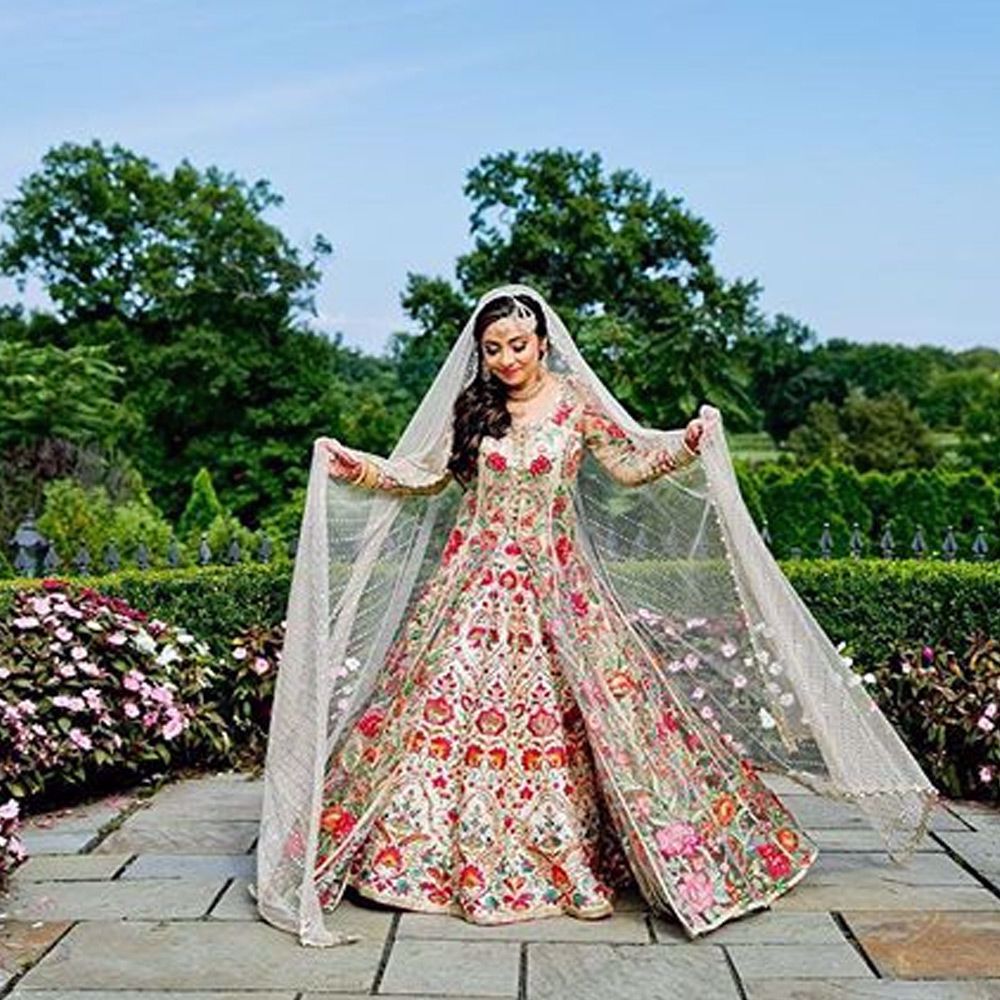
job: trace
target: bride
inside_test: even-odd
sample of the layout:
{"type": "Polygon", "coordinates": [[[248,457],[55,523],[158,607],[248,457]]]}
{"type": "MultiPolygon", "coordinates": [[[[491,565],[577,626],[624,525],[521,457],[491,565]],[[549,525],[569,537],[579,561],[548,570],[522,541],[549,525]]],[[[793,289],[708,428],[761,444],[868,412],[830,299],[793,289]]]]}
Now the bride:
{"type": "Polygon", "coordinates": [[[617,403],[579,353],[558,316],[535,289],[511,284],[484,295],[389,459],[321,437],[315,444],[269,737],[255,893],[261,917],[317,946],[347,941],[322,923],[347,888],[384,903],[490,925],[563,913],[590,920],[612,913],[616,891],[635,881],[651,906],[672,914],[692,936],[770,903],[807,874],[818,848],[765,781],[761,771],[778,772],[818,792],[857,803],[881,833],[891,854],[904,859],[924,832],[935,790],[772,560],[741,501],[717,410],[707,405],[681,432],[644,429],[617,403]]]}

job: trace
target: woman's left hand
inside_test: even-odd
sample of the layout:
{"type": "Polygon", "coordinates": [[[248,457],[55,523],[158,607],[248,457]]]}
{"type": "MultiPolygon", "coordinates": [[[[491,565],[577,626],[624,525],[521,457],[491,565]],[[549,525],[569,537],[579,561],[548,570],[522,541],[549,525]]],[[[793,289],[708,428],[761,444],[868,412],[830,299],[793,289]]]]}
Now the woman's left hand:
{"type": "Polygon", "coordinates": [[[684,436],[684,441],[690,450],[697,453],[700,449],[700,445],[704,430],[704,422],[699,418],[693,418],[687,425],[684,436]]]}

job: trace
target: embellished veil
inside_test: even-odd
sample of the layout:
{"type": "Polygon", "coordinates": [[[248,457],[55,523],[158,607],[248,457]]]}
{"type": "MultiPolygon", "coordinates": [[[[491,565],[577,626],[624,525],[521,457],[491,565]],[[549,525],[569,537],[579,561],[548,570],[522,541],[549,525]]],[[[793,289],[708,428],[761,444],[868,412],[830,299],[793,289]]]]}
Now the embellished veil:
{"type": "MultiPolygon", "coordinates": [[[[631,642],[694,729],[712,727],[725,744],[762,770],[784,775],[819,794],[855,803],[879,833],[893,859],[905,860],[925,831],[937,793],[850,667],[786,579],[755,528],[738,488],[718,409],[704,404],[699,413],[705,425],[698,461],[640,486],[624,486],[588,455],[573,487],[579,541],[598,578],[621,612],[631,642]]],[[[322,900],[315,881],[325,765],[358,720],[419,588],[437,565],[462,492],[455,480],[440,488],[450,454],[453,403],[478,370],[473,317],[486,302],[497,295],[530,294],[544,308],[549,338],[546,361],[553,370],[573,376],[637,444],[679,448],[684,431],[643,428],[617,401],[582,357],[559,316],[537,291],[523,284],[496,287],[481,298],[389,458],[365,456],[407,489],[404,493],[362,489],[329,476],[326,437],[315,440],[287,613],[287,628],[274,697],[265,770],[255,894],[262,919],[297,935],[304,945],[327,946],[348,940],[324,925],[322,900]]],[[[603,739],[616,740],[613,790],[626,812],[628,789],[647,786],[659,748],[628,744],[627,730],[616,724],[614,697],[597,698],[603,739]]],[[[574,687],[605,683],[571,655],[564,666],[574,687]]],[[[345,850],[359,841],[376,812],[374,800],[345,840],[345,850]]],[[[663,889],[639,883],[653,906],[669,906],[663,889]]]]}

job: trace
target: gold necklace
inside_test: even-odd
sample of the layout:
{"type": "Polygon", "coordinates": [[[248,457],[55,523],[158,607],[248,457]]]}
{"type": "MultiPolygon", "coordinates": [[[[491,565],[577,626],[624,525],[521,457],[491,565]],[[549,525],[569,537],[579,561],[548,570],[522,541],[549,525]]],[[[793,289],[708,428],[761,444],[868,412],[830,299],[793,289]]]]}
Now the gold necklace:
{"type": "Polygon", "coordinates": [[[534,386],[528,391],[519,395],[515,395],[510,391],[507,395],[507,399],[517,402],[524,402],[530,400],[540,393],[548,381],[543,371],[538,377],[534,386]]]}

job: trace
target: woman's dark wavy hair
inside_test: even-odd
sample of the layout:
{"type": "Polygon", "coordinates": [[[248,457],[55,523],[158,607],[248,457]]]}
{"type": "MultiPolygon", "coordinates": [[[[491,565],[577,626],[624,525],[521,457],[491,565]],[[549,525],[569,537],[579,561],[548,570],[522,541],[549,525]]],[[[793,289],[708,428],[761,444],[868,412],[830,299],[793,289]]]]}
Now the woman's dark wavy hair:
{"type": "Polygon", "coordinates": [[[505,404],[506,388],[498,379],[487,378],[481,345],[484,332],[494,322],[514,314],[516,299],[531,309],[536,319],[536,331],[541,341],[541,354],[546,348],[548,330],[544,312],[539,302],[529,295],[519,293],[515,295],[497,296],[486,303],[475,317],[473,331],[477,357],[477,370],[475,378],[459,395],[454,405],[452,450],[447,467],[463,488],[475,477],[481,440],[485,434],[500,439],[510,429],[511,419],[505,404]]]}

